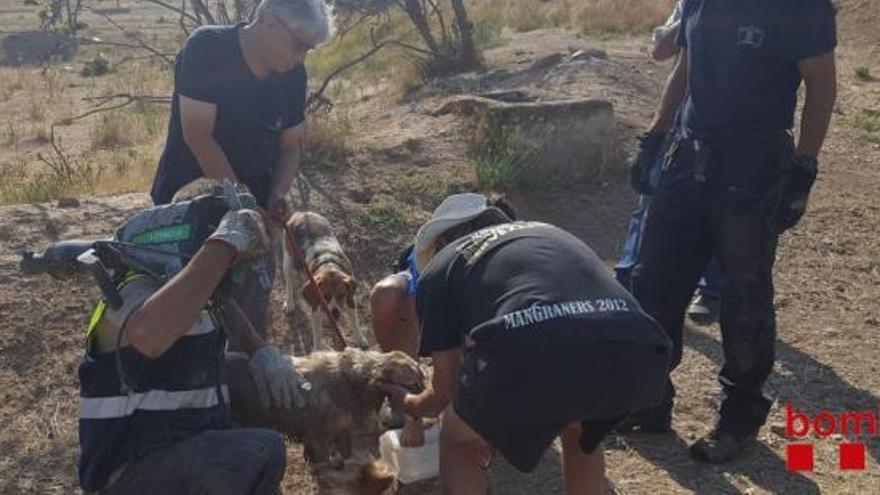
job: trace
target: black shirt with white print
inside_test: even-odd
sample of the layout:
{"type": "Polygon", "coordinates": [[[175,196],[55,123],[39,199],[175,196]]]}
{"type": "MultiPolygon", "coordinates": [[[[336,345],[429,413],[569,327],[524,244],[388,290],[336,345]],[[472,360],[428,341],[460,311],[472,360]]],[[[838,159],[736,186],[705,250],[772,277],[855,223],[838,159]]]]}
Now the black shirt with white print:
{"type": "Polygon", "coordinates": [[[593,342],[630,341],[668,347],[668,339],[655,323],[645,315],[634,298],[611,277],[600,258],[582,241],[565,231],[549,224],[534,222],[513,222],[489,227],[454,241],[439,252],[420,275],[417,298],[417,309],[421,322],[420,356],[429,356],[434,352],[462,346],[467,336],[478,346],[492,346],[501,351],[497,342],[504,341],[503,347],[516,349],[512,354],[530,354],[557,336],[564,334],[563,341],[580,344],[593,342]]]}

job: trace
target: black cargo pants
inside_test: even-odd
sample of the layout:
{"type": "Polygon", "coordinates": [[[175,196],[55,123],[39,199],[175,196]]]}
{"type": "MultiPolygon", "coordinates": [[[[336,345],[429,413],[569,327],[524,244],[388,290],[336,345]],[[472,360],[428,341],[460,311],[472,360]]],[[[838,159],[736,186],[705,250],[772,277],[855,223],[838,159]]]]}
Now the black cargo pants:
{"type": "MultiPolygon", "coordinates": [[[[726,395],[720,409],[719,429],[739,436],[755,434],[766,419],[771,403],[761,390],[773,367],[776,332],[772,274],[778,235],[769,229],[766,213],[758,206],[780,175],[780,166],[794,151],[789,132],[775,134],[711,143],[682,140],[676,143],[665,164],[647,214],[640,261],[633,272],[633,292],[646,312],[655,318],[668,334],[674,345],[671,370],[680,363],[682,355],[682,336],[685,311],[703,270],[712,256],[717,257],[726,280],[722,293],[721,327],[725,363],[718,378],[726,395]]],[[[665,407],[671,407],[675,393],[671,380],[667,384],[665,407]]]]}

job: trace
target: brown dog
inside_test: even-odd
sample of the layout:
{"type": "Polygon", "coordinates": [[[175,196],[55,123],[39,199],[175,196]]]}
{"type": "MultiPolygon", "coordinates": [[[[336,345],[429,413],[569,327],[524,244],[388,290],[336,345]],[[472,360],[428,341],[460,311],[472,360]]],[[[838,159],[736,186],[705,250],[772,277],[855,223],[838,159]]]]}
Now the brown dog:
{"type": "MultiPolygon", "coordinates": [[[[330,315],[343,332],[351,334],[355,346],[366,348],[368,344],[359,324],[355,296],[357,282],[352,273],[352,267],[327,219],[315,212],[296,212],[288,219],[287,226],[304,256],[304,260],[325,299],[330,315]]],[[[323,339],[322,322],[332,325],[320,304],[319,294],[314,284],[309,279],[301,262],[292,258],[285,245],[283,266],[286,286],[285,312],[289,314],[294,310],[295,303],[309,316],[312,336],[312,350],[326,349],[323,339]]]]}
{"type": "Polygon", "coordinates": [[[295,367],[311,384],[311,389],[306,395],[306,404],[301,410],[262,409],[244,356],[229,358],[231,401],[233,414],[240,423],[249,426],[259,426],[273,428],[304,444],[307,459],[314,464],[328,463],[334,456],[348,459],[353,453],[378,455],[378,439],[382,432],[378,414],[386,396],[378,387],[379,382],[398,384],[416,393],[424,390],[424,376],[416,361],[399,351],[384,353],[349,348],[340,352],[317,352],[294,360],[295,367]]]}

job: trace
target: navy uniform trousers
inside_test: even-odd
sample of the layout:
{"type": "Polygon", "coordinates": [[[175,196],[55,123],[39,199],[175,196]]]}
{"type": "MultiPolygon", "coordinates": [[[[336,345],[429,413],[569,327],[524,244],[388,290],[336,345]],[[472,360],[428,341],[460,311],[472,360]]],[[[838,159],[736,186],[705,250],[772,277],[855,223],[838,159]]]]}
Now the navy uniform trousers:
{"type": "MultiPolygon", "coordinates": [[[[725,363],[718,377],[726,395],[721,407],[718,429],[739,436],[755,434],[766,419],[772,402],[761,391],[773,367],[776,332],[772,275],[778,235],[769,228],[766,213],[759,205],[779,177],[781,165],[794,151],[789,132],[782,132],[713,142],[677,141],[667,157],[647,213],[641,259],[633,274],[633,292],[645,310],[659,322],[674,344],[671,369],[677,367],[682,357],[682,336],[685,312],[702,272],[713,255],[718,260],[726,280],[722,293],[723,303],[720,318],[725,363]]],[[[675,391],[669,379],[664,407],[671,408],[675,391]]]]}

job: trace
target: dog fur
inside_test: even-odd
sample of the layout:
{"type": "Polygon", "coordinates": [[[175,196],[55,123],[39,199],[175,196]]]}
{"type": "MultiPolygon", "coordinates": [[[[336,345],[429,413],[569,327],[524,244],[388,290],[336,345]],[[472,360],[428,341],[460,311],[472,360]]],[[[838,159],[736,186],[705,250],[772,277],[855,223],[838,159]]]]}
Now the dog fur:
{"type": "Polygon", "coordinates": [[[357,454],[351,458],[345,459],[341,468],[327,463],[313,467],[312,473],[317,482],[319,495],[383,495],[389,493],[395,484],[395,477],[386,465],[369,454],[357,454]]]}
{"type": "Polygon", "coordinates": [[[239,422],[247,426],[256,426],[273,428],[304,444],[307,460],[314,464],[329,463],[336,457],[347,459],[356,453],[378,456],[378,439],[383,431],[379,419],[379,411],[387,395],[377,386],[381,382],[398,384],[415,393],[423,391],[425,378],[416,361],[400,351],[385,353],[349,348],[340,352],[318,352],[294,359],[295,368],[311,383],[311,390],[306,393],[306,404],[301,410],[262,409],[244,356],[229,359],[231,402],[233,414],[239,422]]]}
{"type": "MultiPolygon", "coordinates": [[[[287,227],[304,254],[306,264],[324,297],[331,314],[345,335],[347,329],[357,347],[366,348],[368,344],[359,323],[355,294],[358,283],[352,274],[352,266],[327,219],[319,214],[312,212],[295,212],[288,220],[287,227]]],[[[332,325],[320,304],[318,292],[306,273],[305,268],[289,255],[289,251],[285,245],[283,261],[283,269],[286,285],[285,312],[291,314],[297,305],[309,317],[313,351],[326,349],[323,336],[323,321],[332,325]]],[[[288,242],[285,235],[284,244],[288,242]]]]}

